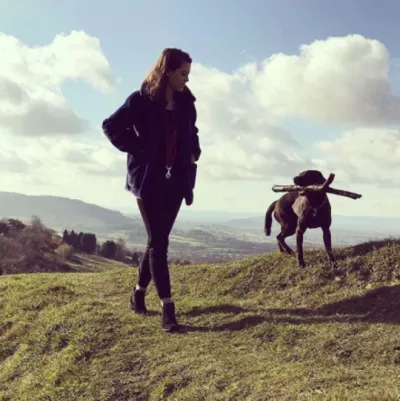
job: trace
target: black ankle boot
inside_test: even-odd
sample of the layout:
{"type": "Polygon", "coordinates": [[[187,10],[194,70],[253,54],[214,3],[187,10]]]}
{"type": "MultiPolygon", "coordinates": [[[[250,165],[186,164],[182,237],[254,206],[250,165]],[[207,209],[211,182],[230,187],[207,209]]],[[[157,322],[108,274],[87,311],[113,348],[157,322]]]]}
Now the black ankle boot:
{"type": "Polygon", "coordinates": [[[133,294],[130,299],[131,309],[135,311],[135,313],[142,314],[146,314],[147,310],[145,304],[145,291],[135,289],[133,294]]]}
{"type": "Polygon", "coordinates": [[[175,312],[175,306],[173,302],[169,302],[171,303],[167,303],[163,304],[162,311],[162,327],[164,331],[171,332],[179,330],[179,326],[176,319],[175,312]]]}

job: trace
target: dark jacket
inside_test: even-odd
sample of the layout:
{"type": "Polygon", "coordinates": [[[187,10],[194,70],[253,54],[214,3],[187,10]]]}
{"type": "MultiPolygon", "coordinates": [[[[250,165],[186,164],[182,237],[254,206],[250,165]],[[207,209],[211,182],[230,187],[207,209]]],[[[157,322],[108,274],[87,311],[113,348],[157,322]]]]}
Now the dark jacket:
{"type": "MultiPolygon", "coordinates": [[[[151,100],[144,91],[143,86],[140,90],[133,92],[126,100],[112,115],[103,121],[102,128],[105,135],[116,148],[127,153],[127,170],[126,189],[139,198],[145,197],[148,190],[155,182],[155,171],[157,163],[157,150],[164,131],[162,114],[165,106],[160,102],[151,100]]],[[[191,205],[193,201],[193,192],[197,169],[197,165],[191,162],[192,153],[196,161],[199,159],[201,152],[196,124],[196,117],[195,98],[187,87],[182,93],[175,92],[175,104],[179,135],[179,147],[181,154],[183,169],[181,177],[185,200],[187,205],[191,205]]]]}

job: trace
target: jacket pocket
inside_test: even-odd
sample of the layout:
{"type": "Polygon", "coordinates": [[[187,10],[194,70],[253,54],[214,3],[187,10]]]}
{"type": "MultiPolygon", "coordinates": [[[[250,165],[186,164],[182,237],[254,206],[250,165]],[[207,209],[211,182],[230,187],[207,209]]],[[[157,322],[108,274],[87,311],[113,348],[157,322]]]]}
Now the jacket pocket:
{"type": "Polygon", "coordinates": [[[130,155],[127,166],[128,172],[128,183],[131,188],[135,189],[139,189],[141,186],[148,167],[147,158],[145,152],[141,151],[139,155],[137,156],[130,155]]]}

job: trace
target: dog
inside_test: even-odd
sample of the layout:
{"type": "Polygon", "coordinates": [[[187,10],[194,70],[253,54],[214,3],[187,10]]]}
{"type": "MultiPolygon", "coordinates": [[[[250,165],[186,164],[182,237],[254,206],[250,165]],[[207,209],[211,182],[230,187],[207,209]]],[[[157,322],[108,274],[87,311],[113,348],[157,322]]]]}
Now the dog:
{"type": "MultiPolygon", "coordinates": [[[[293,256],[294,252],[286,243],[284,239],[296,233],[297,257],[298,267],[303,268],[306,266],[304,261],[303,250],[303,237],[306,230],[309,229],[321,228],[323,232],[323,241],[331,264],[336,266],[336,260],[332,252],[331,235],[330,227],[332,222],[331,211],[331,206],[326,192],[308,192],[297,191],[285,193],[280,199],[273,202],[266,211],[265,219],[264,232],[266,236],[271,236],[272,218],[272,213],[281,226],[281,231],[277,237],[278,246],[281,253],[287,253],[293,256]]],[[[326,179],[319,170],[307,170],[302,172],[297,176],[293,178],[294,184],[303,187],[314,185],[323,185],[326,179]]]]}

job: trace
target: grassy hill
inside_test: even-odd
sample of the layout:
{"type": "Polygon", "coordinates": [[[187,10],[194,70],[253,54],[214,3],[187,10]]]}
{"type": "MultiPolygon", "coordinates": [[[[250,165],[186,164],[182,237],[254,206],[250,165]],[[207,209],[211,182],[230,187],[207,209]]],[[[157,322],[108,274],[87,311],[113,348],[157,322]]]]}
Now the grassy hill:
{"type": "Polygon", "coordinates": [[[129,310],[128,299],[137,274],[135,269],[119,267],[94,273],[48,273],[11,275],[0,279],[0,401],[67,401],[221,400],[394,401],[399,399],[400,353],[400,240],[390,240],[337,249],[340,271],[334,273],[327,264],[324,251],[307,251],[305,255],[308,268],[301,270],[296,267],[295,258],[273,253],[227,264],[172,267],[171,272],[178,319],[186,326],[182,334],[164,334],[160,328],[159,304],[152,286],[148,298],[149,316],[137,316],[129,310]]]}

